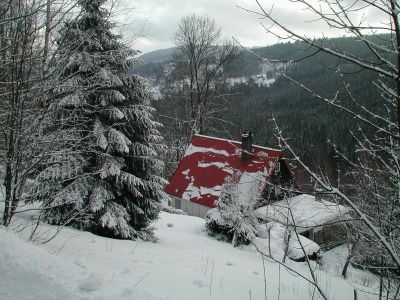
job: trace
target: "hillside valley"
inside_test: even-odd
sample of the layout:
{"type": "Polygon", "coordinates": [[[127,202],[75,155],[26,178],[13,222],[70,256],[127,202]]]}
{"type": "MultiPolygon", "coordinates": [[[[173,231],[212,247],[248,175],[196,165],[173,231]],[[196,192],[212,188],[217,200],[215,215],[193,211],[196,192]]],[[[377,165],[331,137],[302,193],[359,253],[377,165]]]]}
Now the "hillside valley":
{"type": "MultiPolygon", "coordinates": [[[[249,130],[253,132],[256,144],[279,147],[275,134],[275,124],[271,119],[275,118],[277,124],[299,155],[314,169],[321,168],[335,181],[338,165],[346,170],[347,166],[338,160],[333,145],[343,154],[353,159],[356,141],[350,132],[364,126],[342,111],[332,108],[301,88],[299,84],[305,84],[317,93],[329,99],[335,98],[340,104],[363,112],[351,98],[363,99],[361,104],[373,111],[378,105],[378,91],[369,82],[377,79],[373,73],[324,53],[314,53],[304,44],[299,42],[278,44],[266,47],[242,50],[226,70],[226,88],[222,91],[218,107],[207,125],[205,133],[214,136],[226,138],[239,139],[241,130],[249,130]],[[286,74],[299,82],[297,84],[286,79],[282,74],[286,74]],[[261,57],[272,61],[260,61],[261,57]]],[[[178,99],[167,87],[174,80],[171,75],[174,69],[174,58],[179,52],[178,47],[151,52],[138,57],[144,62],[134,68],[133,72],[150,80],[155,98],[153,104],[157,109],[160,122],[166,125],[165,132],[167,136],[173,131],[170,118],[179,118],[180,112],[186,105],[184,99],[178,99]]],[[[369,58],[368,49],[351,38],[335,38],[320,43],[331,43],[349,53],[356,53],[362,57],[369,58]]]]}

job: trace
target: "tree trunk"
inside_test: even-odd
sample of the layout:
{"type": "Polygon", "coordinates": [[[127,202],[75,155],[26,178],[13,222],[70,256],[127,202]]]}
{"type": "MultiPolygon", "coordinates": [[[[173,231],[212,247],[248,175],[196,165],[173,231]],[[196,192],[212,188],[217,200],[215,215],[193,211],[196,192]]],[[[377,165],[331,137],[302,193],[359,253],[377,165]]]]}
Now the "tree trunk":
{"type": "Polygon", "coordinates": [[[349,252],[344,265],[342,272],[342,275],[345,279],[346,277],[347,271],[352,257],[354,253],[355,247],[355,245],[354,244],[350,244],[349,247],[349,252]]]}
{"type": "Polygon", "coordinates": [[[289,251],[289,247],[291,236],[291,232],[292,231],[288,230],[287,240],[285,246],[284,256],[282,261],[284,264],[289,251]]]}
{"type": "Polygon", "coordinates": [[[236,230],[235,229],[233,237],[232,242],[233,247],[237,247],[238,245],[238,234],[236,230]]]}
{"type": "Polygon", "coordinates": [[[355,288],[353,292],[354,298],[352,299],[357,300],[358,300],[358,296],[357,291],[355,288]]]}

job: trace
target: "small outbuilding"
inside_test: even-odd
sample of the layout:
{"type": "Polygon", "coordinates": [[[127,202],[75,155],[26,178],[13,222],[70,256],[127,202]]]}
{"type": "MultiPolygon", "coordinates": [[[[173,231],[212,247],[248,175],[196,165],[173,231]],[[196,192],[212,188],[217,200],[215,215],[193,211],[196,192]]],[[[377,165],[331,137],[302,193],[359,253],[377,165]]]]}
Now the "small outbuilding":
{"type": "Polygon", "coordinates": [[[350,210],[349,208],[331,201],[320,199],[316,199],[314,195],[302,194],[292,197],[286,198],[282,200],[274,202],[269,205],[261,207],[256,210],[257,217],[267,223],[272,222],[278,223],[294,231],[326,248],[330,248],[346,241],[346,233],[343,226],[343,221],[347,220],[350,216],[350,210]]]}

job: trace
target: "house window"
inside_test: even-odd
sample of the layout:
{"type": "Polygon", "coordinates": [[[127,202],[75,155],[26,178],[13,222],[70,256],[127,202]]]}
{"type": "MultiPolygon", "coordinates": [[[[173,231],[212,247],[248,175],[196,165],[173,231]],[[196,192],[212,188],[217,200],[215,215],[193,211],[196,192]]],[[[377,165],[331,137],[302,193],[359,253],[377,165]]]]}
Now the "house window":
{"type": "Polygon", "coordinates": [[[314,229],[312,228],[306,231],[301,233],[301,235],[302,235],[307,238],[311,240],[314,240],[314,229]]]}
{"type": "Polygon", "coordinates": [[[282,162],[278,161],[275,167],[275,174],[279,173],[281,170],[281,163],[282,162]]]}
{"type": "Polygon", "coordinates": [[[276,186],[275,185],[274,190],[275,196],[280,196],[278,195],[282,194],[283,191],[280,187],[276,186]]]}

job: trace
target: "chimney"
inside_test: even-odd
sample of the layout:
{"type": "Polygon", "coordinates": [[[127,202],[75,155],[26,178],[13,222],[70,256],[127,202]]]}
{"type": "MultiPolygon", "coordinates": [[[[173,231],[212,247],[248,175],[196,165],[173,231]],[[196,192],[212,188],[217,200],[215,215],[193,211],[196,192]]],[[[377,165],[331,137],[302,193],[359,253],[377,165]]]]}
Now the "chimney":
{"type": "Polygon", "coordinates": [[[242,147],[242,151],[241,160],[243,162],[247,161],[250,157],[251,152],[252,148],[252,133],[250,132],[246,132],[246,131],[241,134],[242,147]]]}

